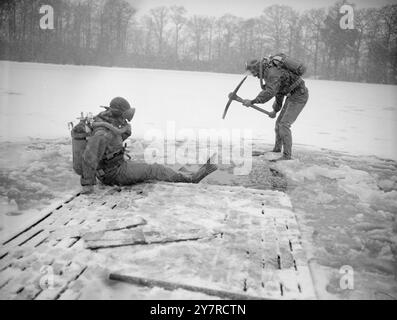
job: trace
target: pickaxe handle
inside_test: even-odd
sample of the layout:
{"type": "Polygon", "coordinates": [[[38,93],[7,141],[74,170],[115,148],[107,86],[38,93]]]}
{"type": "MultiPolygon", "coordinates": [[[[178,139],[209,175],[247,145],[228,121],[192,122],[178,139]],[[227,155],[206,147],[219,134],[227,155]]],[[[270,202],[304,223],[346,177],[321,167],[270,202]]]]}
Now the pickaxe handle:
{"type": "MultiPolygon", "coordinates": [[[[250,107],[269,116],[271,116],[272,113],[265,110],[253,104],[251,105],[250,106],[250,107]]],[[[237,101],[241,103],[243,102],[243,99],[235,94],[234,95],[233,100],[237,101]]]]}

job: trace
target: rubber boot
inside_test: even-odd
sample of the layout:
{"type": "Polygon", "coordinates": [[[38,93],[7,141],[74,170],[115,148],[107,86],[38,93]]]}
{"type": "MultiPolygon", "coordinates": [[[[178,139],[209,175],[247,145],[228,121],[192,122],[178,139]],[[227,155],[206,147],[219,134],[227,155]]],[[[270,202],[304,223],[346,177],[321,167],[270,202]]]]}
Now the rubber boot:
{"type": "Polygon", "coordinates": [[[268,161],[273,162],[284,161],[289,160],[293,160],[292,158],[284,155],[281,157],[276,159],[270,160],[268,161]]]}
{"type": "Polygon", "coordinates": [[[192,183],[198,183],[207,176],[218,169],[217,165],[211,163],[212,160],[215,155],[213,155],[207,160],[206,164],[202,165],[198,170],[198,171],[193,174],[192,177],[192,183]]]}

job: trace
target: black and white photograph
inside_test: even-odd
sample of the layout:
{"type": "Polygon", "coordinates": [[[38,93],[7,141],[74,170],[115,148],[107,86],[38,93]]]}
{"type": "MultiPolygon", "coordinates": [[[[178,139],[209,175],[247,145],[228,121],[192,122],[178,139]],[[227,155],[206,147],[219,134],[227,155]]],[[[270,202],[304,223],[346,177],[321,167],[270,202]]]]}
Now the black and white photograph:
{"type": "Polygon", "coordinates": [[[175,318],[248,316],[251,300],[330,300],[397,300],[397,0],[0,0],[0,300],[144,300],[143,314],[146,318],[168,316],[175,318]]]}

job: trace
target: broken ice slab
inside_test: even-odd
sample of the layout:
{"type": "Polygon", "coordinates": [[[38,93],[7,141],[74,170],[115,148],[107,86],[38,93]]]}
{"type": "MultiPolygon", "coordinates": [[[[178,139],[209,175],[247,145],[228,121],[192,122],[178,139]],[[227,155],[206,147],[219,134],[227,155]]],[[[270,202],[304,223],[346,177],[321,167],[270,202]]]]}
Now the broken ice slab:
{"type": "Polygon", "coordinates": [[[149,228],[134,228],[136,229],[109,231],[105,230],[105,231],[92,232],[84,234],[83,237],[86,243],[86,247],[91,249],[108,248],[121,246],[145,244],[155,244],[193,240],[197,240],[212,237],[216,235],[215,233],[209,233],[209,232],[196,229],[186,230],[165,230],[149,228]]]}

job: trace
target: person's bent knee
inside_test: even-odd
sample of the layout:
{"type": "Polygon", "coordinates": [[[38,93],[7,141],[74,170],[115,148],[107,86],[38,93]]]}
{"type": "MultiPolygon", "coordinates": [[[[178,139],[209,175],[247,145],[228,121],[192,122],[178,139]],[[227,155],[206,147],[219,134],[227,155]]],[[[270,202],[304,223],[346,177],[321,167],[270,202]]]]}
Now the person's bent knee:
{"type": "Polygon", "coordinates": [[[290,130],[291,124],[287,122],[280,122],[279,127],[278,125],[279,129],[279,130],[283,130],[287,129],[285,130],[290,130]]]}
{"type": "Polygon", "coordinates": [[[281,135],[288,134],[290,133],[290,129],[291,125],[287,123],[282,122],[281,124],[280,122],[279,128],[278,130],[281,135]]]}

